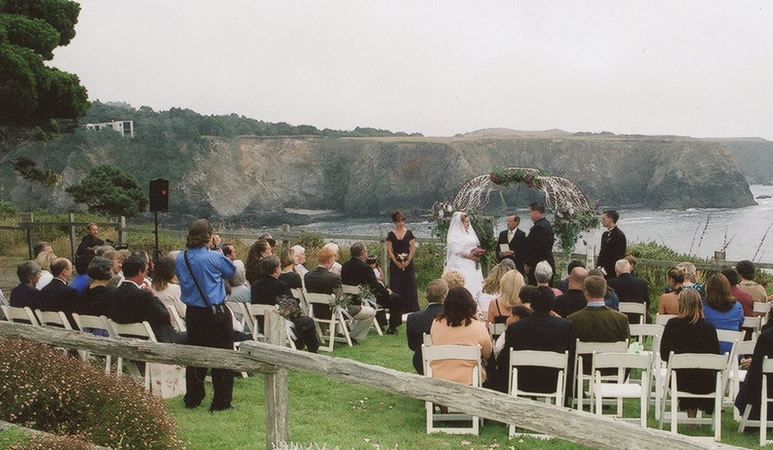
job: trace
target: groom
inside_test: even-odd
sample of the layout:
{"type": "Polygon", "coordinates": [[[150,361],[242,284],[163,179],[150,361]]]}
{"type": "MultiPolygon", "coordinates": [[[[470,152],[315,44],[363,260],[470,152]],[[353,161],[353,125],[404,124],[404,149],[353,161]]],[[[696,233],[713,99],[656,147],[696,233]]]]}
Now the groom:
{"type": "Polygon", "coordinates": [[[497,260],[501,262],[502,260],[509,259],[513,261],[518,271],[523,274],[524,266],[524,252],[526,240],[526,236],[524,232],[518,228],[521,219],[518,216],[513,214],[507,217],[507,230],[502,231],[499,235],[498,244],[497,260]]]}
{"type": "MultiPolygon", "coordinates": [[[[552,249],[555,239],[553,229],[551,225],[545,217],[545,208],[540,202],[534,202],[529,207],[529,215],[534,224],[529,233],[526,240],[526,248],[524,264],[524,268],[528,275],[529,284],[533,285],[537,285],[534,269],[539,262],[543,260],[547,261],[553,270],[553,275],[555,275],[555,266],[552,249]]],[[[550,286],[554,285],[551,278],[550,286]]]]}

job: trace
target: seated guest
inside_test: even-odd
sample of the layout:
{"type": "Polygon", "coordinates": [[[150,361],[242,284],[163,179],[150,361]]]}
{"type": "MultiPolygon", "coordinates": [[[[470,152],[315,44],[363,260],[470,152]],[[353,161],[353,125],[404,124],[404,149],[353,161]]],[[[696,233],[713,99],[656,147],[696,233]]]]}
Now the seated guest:
{"type": "Polygon", "coordinates": [[[33,246],[33,253],[36,259],[41,253],[45,252],[52,253],[53,253],[53,249],[50,243],[45,241],[37,241],[33,246]]]}
{"type": "Polygon", "coordinates": [[[34,261],[24,261],[17,268],[17,276],[20,282],[10,293],[10,306],[20,308],[29,307],[34,311],[38,306],[38,302],[39,290],[35,287],[41,276],[41,267],[34,261]]]}
{"type": "Polygon", "coordinates": [[[741,304],[745,317],[753,317],[754,298],[747,292],[739,288],[738,285],[740,281],[737,271],[733,268],[724,268],[721,272],[727,279],[730,285],[730,295],[734,298],[741,304]]]}
{"type": "MultiPolygon", "coordinates": [[[[616,278],[608,280],[608,285],[615,290],[620,302],[633,302],[645,304],[646,312],[645,323],[651,323],[651,318],[649,317],[650,303],[650,289],[647,281],[632,274],[632,264],[626,259],[617,260],[615,265],[616,278]]],[[[629,324],[639,323],[640,315],[632,313],[628,314],[629,324]]]]}
{"type": "Polygon", "coordinates": [[[67,284],[72,274],[73,270],[71,262],[65,258],[58,258],[53,261],[51,268],[54,278],[48,285],[41,290],[38,299],[38,307],[43,311],[64,311],[74,328],[75,324],[71,317],[72,310],[76,308],[79,302],[79,296],[78,292],[67,284]]]}
{"type": "MultiPolygon", "coordinates": [[[[705,320],[712,324],[715,328],[736,331],[741,330],[744,319],[743,309],[740,303],[733,298],[730,293],[730,285],[726,277],[719,272],[708,279],[706,285],[706,295],[703,307],[705,320]]],[[[720,353],[729,353],[732,348],[732,342],[720,342],[720,353]]]]}
{"type": "MultiPolygon", "coordinates": [[[[553,270],[549,263],[543,260],[538,263],[535,268],[535,278],[538,286],[548,286],[551,281],[553,277],[553,270]]],[[[555,296],[557,297],[564,294],[564,292],[557,288],[551,288],[553,291],[555,296]]]]}
{"type": "Polygon", "coordinates": [[[738,287],[751,295],[755,302],[767,302],[767,294],[765,288],[758,283],[754,281],[755,275],[755,266],[751,261],[747,260],[737,262],[736,266],[736,270],[741,279],[738,287]]]}
{"type": "Polygon", "coordinates": [[[500,285],[501,294],[496,299],[492,300],[488,308],[488,322],[493,323],[500,323],[504,324],[511,315],[512,307],[522,304],[521,300],[519,296],[521,288],[526,284],[523,275],[516,270],[506,272],[502,279],[500,285]]]}
{"type": "MultiPolygon", "coordinates": [[[[484,323],[476,320],[477,305],[469,291],[463,287],[456,287],[449,290],[443,305],[443,311],[433,322],[431,329],[432,345],[479,345],[481,349],[481,359],[486,360],[492,352],[492,343],[487,328],[484,323]]],[[[431,363],[433,377],[465,384],[472,384],[472,368],[476,366],[478,362],[466,360],[449,359],[435,361],[431,363]]],[[[483,368],[480,379],[481,383],[486,380],[486,372],[483,368]]]]}
{"type": "MultiPolygon", "coordinates": [[[[511,315],[508,319],[508,325],[531,315],[531,309],[524,304],[513,306],[511,315]]],[[[494,360],[496,360],[503,349],[505,344],[505,332],[498,336],[495,342],[493,353],[494,360]]],[[[536,294],[536,286],[526,285],[525,286],[533,289],[536,294]]]]}
{"type": "Polygon", "coordinates": [[[558,289],[564,294],[568,291],[569,277],[574,268],[579,267],[585,268],[584,262],[577,260],[571,260],[567,266],[567,276],[559,281],[558,285],[558,289]]]}
{"type": "MultiPolygon", "coordinates": [[[[615,342],[624,341],[630,338],[630,331],[627,316],[611,309],[606,306],[603,299],[607,284],[604,278],[600,276],[588,276],[584,281],[584,295],[588,301],[586,307],[568,316],[568,318],[574,325],[576,336],[581,342],[615,342]]],[[[590,374],[591,370],[592,358],[583,357],[583,373],[590,374]]]]}
{"type": "Polygon", "coordinates": [[[697,290],[700,294],[702,299],[705,299],[705,293],[704,284],[697,282],[697,269],[694,263],[687,261],[689,262],[682,262],[676,265],[676,268],[681,269],[684,273],[684,281],[681,288],[691,288],[697,290]]]}
{"type": "Polygon", "coordinates": [[[143,256],[132,255],[126,259],[123,265],[125,280],[114,292],[114,300],[109,317],[114,321],[123,324],[147,321],[150,325],[158,341],[169,343],[181,342],[182,338],[172,328],[170,315],[161,301],[156,297],[152,291],[139,287],[144,285],[145,277],[148,269],[146,260],[143,256]]]}
{"type": "Polygon", "coordinates": [[[587,301],[583,292],[585,279],[587,278],[588,274],[587,270],[582,267],[575,267],[570,274],[569,279],[569,288],[566,294],[559,296],[555,299],[555,304],[554,311],[562,317],[565,318],[574,313],[586,307],[587,301]]]}
{"type": "MultiPolygon", "coordinates": [[[[297,337],[295,341],[296,348],[300,350],[306,346],[311,353],[317,353],[319,346],[319,342],[313,320],[309,317],[301,314],[297,299],[293,298],[289,286],[279,278],[281,271],[279,259],[273,255],[260,260],[260,270],[263,275],[251,285],[251,300],[253,304],[276,305],[282,296],[292,298],[298,308],[297,314],[291,320],[294,326],[294,332],[297,337]]],[[[262,331],[264,327],[263,317],[257,317],[259,327],[262,331]]]]}
{"type": "Polygon", "coordinates": [[[262,275],[259,271],[259,261],[264,258],[269,256],[273,253],[271,247],[266,239],[259,239],[249,248],[248,257],[245,266],[247,280],[251,283],[257,280],[262,275]]]}
{"type": "Polygon", "coordinates": [[[104,315],[108,317],[110,316],[113,300],[112,294],[113,290],[107,286],[114,275],[112,271],[113,262],[107,258],[98,256],[91,259],[86,273],[93,281],[81,296],[80,302],[74,311],[81,315],[90,315],[97,316],[104,315]]]}
{"type": "Polygon", "coordinates": [[[463,274],[461,272],[454,270],[442,272],[441,279],[447,283],[449,289],[460,286],[464,287],[466,281],[463,274]]]}
{"type": "Polygon", "coordinates": [[[685,272],[681,269],[677,267],[673,267],[667,271],[667,283],[671,291],[662,295],[661,294],[658,305],[658,314],[678,314],[679,307],[678,304],[678,294],[682,291],[682,286],[685,280],[685,272]]]}
{"type": "MultiPolygon", "coordinates": [[[[335,254],[332,248],[328,247],[323,247],[318,253],[317,257],[319,266],[305,275],[304,280],[307,292],[312,293],[332,294],[335,289],[341,289],[342,285],[340,276],[331,272],[330,269],[334,262],[335,254]]],[[[354,343],[366,339],[373,318],[376,314],[375,308],[363,305],[352,304],[347,307],[348,313],[353,317],[354,321],[352,325],[350,335],[354,343]]],[[[330,308],[324,305],[314,304],[313,309],[314,317],[322,319],[328,319],[332,316],[330,308]]]]}
{"type": "Polygon", "coordinates": [[[112,250],[108,250],[102,255],[112,261],[112,271],[113,275],[109,284],[108,283],[108,287],[112,288],[116,288],[123,282],[124,278],[122,270],[122,265],[124,258],[123,254],[119,251],[114,249],[112,250]]]}
{"type": "Polygon", "coordinates": [[[294,251],[292,248],[283,248],[281,252],[281,257],[280,261],[281,265],[281,272],[279,279],[286,283],[290,289],[298,289],[302,288],[302,283],[300,275],[295,270],[296,265],[294,251]]]}
{"type": "MultiPolygon", "coordinates": [[[[616,311],[620,310],[619,309],[619,300],[614,290],[607,284],[606,291],[604,295],[604,302],[606,306],[616,311]]],[[[605,279],[607,278],[600,269],[595,268],[588,271],[588,276],[600,276],[605,279]]]]}
{"type": "Polygon", "coordinates": [[[76,290],[79,295],[83,293],[88,286],[90,280],[86,272],[89,264],[95,255],[92,253],[87,253],[76,258],[75,267],[77,274],[72,280],[70,284],[71,287],[76,290]]]}
{"type": "MultiPolygon", "coordinates": [[[[365,261],[368,255],[367,247],[361,242],[357,242],[350,247],[351,258],[342,266],[341,275],[341,280],[343,284],[355,286],[364,285],[368,287],[375,298],[379,306],[389,309],[390,313],[389,322],[389,326],[386,332],[387,335],[397,334],[397,327],[402,324],[402,312],[404,308],[403,301],[399,294],[393,293],[391,289],[387,289],[376,280],[375,275],[365,261]]],[[[382,327],[386,324],[385,312],[379,311],[376,317],[382,327]]]]}
{"type": "MultiPolygon", "coordinates": [[[[184,320],[186,312],[186,306],[181,299],[181,289],[179,285],[173,282],[175,275],[175,259],[169,256],[160,258],[155,266],[155,273],[151,284],[156,296],[165,306],[169,306],[175,309],[180,318],[184,320]]],[[[177,324],[172,320],[172,325],[176,328],[177,324]]]]}
{"type": "Polygon", "coordinates": [[[342,265],[338,261],[340,254],[340,250],[338,244],[331,242],[324,245],[323,248],[327,247],[333,252],[334,256],[334,261],[330,271],[340,276],[342,275],[342,265]]]}
{"type": "Polygon", "coordinates": [[[290,248],[294,251],[295,262],[296,264],[295,269],[302,279],[308,271],[308,270],[304,265],[306,261],[306,251],[304,247],[300,245],[295,245],[290,248]]]}
{"type": "MultiPolygon", "coordinates": [[[[480,311],[490,311],[489,306],[501,295],[501,278],[507,273],[513,270],[510,266],[510,264],[505,264],[499,263],[492,268],[483,283],[482,290],[476,299],[480,311]]],[[[512,263],[511,259],[504,260],[512,263]]]]}
{"type": "MultiPolygon", "coordinates": [[[[768,327],[758,338],[744,382],[741,385],[737,396],[734,403],[736,407],[743,415],[747,405],[751,405],[752,407],[749,417],[752,420],[759,420],[760,416],[761,398],[762,392],[762,367],[764,358],[766,355],[769,359],[773,359],[773,331],[768,327]]],[[[773,383],[769,379],[767,396],[773,399],[773,383]]],[[[768,403],[768,417],[773,417],[773,405],[768,403]]]]}
{"type": "MultiPolygon", "coordinates": [[[[683,289],[678,297],[679,305],[679,315],[667,322],[661,340],[661,359],[667,363],[671,353],[704,353],[719,354],[719,343],[714,325],[705,320],[700,295],[696,289],[683,289]]],[[[706,394],[715,391],[716,373],[697,369],[680,369],[676,373],[679,390],[696,394],[706,394]]],[[[687,410],[688,417],[696,417],[698,408],[710,414],[714,412],[714,400],[710,398],[681,398],[679,402],[679,410],[687,410]]]]}
{"type": "MultiPolygon", "coordinates": [[[[496,388],[502,392],[507,392],[510,366],[510,355],[509,349],[520,350],[529,350],[550,351],[562,353],[567,350],[569,356],[567,379],[567,389],[565,401],[569,405],[571,389],[573,385],[574,355],[576,346],[574,325],[570,320],[554,317],[550,314],[554,307],[555,297],[550,287],[539,286],[531,299],[532,314],[509,325],[505,333],[505,345],[497,360],[497,379],[496,388]]],[[[525,367],[519,369],[519,389],[535,392],[550,392],[555,389],[558,373],[555,369],[535,367],[525,367]]]]}
{"type": "Polygon", "coordinates": [[[41,269],[41,276],[35,287],[39,290],[46,286],[53,278],[51,271],[51,265],[56,258],[53,252],[42,252],[36,257],[35,261],[40,265],[41,269]]]}
{"type": "Polygon", "coordinates": [[[407,316],[406,327],[406,335],[409,347],[414,353],[412,361],[414,368],[418,374],[423,375],[424,372],[421,347],[423,342],[423,334],[429,335],[431,330],[432,324],[436,316],[442,313],[443,307],[443,303],[448,292],[448,286],[446,282],[440,279],[429,282],[426,289],[426,296],[428,304],[426,308],[422,311],[412,313],[407,316]]]}

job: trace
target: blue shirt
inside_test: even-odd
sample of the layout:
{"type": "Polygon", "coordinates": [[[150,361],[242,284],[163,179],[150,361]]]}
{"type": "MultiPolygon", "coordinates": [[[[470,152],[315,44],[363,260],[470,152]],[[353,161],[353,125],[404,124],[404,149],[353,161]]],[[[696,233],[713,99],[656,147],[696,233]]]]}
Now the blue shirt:
{"type": "Polygon", "coordinates": [[[218,252],[212,251],[203,246],[198,248],[185,250],[178,255],[175,266],[175,271],[180,283],[182,302],[188,305],[200,307],[208,306],[202,298],[187,267],[184,256],[187,251],[189,262],[196,280],[201,290],[207,297],[207,301],[209,305],[223,304],[226,298],[225,281],[234,275],[236,269],[232,261],[218,252]]]}
{"type": "MultiPolygon", "coordinates": [[[[705,320],[713,324],[718,329],[737,331],[741,330],[744,319],[742,305],[736,301],[732,308],[725,312],[721,312],[713,308],[704,301],[703,305],[705,320]]],[[[728,342],[720,342],[720,354],[729,353],[732,348],[732,343],[728,342]]]]}
{"type": "Polygon", "coordinates": [[[78,274],[72,281],[70,285],[73,288],[81,295],[85,291],[89,284],[89,279],[88,275],[84,274],[78,274]]]}

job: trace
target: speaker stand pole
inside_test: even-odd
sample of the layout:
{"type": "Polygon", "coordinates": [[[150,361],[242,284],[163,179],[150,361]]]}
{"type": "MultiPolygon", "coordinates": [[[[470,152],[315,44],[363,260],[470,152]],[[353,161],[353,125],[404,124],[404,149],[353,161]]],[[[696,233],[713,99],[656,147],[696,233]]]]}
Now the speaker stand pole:
{"type": "Polygon", "coordinates": [[[158,216],[158,211],[154,212],[155,222],[155,230],[154,232],[155,236],[154,259],[154,264],[158,262],[159,254],[159,233],[158,229],[159,225],[158,216]]]}

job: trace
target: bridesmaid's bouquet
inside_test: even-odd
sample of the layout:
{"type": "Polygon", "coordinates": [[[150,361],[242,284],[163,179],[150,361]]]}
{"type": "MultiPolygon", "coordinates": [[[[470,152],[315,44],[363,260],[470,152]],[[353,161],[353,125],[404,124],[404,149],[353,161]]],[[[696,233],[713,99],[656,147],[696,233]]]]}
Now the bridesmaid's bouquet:
{"type": "MultiPolygon", "coordinates": [[[[401,263],[403,263],[407,261],[409,255],[406,253],[402,253],[395,255],[395,258],[401,263]]],[[[400,269],[404,271],[406,269],[404,268],[400,269]]]]}

